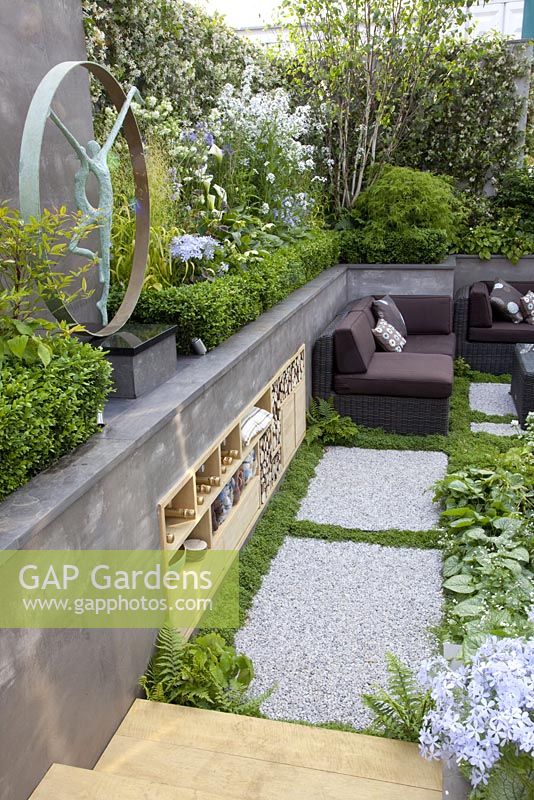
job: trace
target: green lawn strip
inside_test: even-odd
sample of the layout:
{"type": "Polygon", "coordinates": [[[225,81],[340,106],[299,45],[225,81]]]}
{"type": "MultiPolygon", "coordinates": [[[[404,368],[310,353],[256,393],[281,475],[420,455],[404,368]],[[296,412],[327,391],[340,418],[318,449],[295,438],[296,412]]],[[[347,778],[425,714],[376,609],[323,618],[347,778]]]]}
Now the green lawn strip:
{"type": "Polygon", "coordinates": [[[393,547],[427,549],[441,549],[443,532],[438,530],[418,531],[407,531],[395,529],[376,531],[368,531],[356,529],[347,529],[339,526],[319,524],[309,521],[293,521],[289,528],[288,533],[295,537],[321,539],[327,541],[348,541],[375,544],[387,547],[393,547]]]}
{"type": "Polygon", "coordinates": [[[502,416],[496,415],[489,415],[479,411],[471,411],[471,422],[492,422],[499,423],[503,424],[512,422],[512,420],[517,419],[517,415],[510,414],[502,416]]]}

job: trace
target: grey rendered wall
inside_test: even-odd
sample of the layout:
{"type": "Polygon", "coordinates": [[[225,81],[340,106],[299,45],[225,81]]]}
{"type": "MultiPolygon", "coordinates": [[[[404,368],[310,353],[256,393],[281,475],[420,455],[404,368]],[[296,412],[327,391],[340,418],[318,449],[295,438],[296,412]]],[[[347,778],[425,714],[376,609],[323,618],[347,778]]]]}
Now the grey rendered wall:
{"type": "Polygon", "coordinates": [[[348,301],[365,296],[377,294],[411,294],[452,295],[454,290],[454,282],[455,260],[451,258],[441,264],[433,265],[392,264],[388,265],[375,264],[365,265],[348,265],[347,283],[348,301]]]}
{"type": "MultiPolygon", "coordinates": [[[[86,59],[85,41],[80,0],[0,0],[0,200],[18,207],[18,175],[21,137],[28,108],[35,90],[42,78],[51,67],[62,61],[86,59]]],[[[42,208],[57,208],[64,204],[73,208],[73,178],[79,164],[72,150],[56,127],[50,121],[46,127],[42,157],[41,180],[41,196],[42,208]]],[[[85,72],[80,69],[68,77],[57,94],[54,107],[81,143],[92,139],[92,115],[88,84],[85,72]]],[[[97,321],[93,300],[73,304],[74,312],[85,322],[97,321]]],[[[94,287],[94,280],[88,283],[94,287]]]]}
{"type": "MultiPolygon", "coordinates": [[[[160,497],[212,443],[304,341],[310,357],[313,342],[346,301],[346,268],[337,266],[298,291],[207,356],[185,361],[176,376],[147,396],[135,401],[122,401],[104,432],[0,504],[0,550],[21,547],[29,549],[147,549],[160,547],[155,508],[160,497]]],[[[53,761],[92,768],[135,697],[137,678],[144,670],[152,648],[153,631],[66,631],[5,631],[0,631],[0,800],[25,800],[53,761]]]]}
{"type": "Polygon", "coordinates": [[[500,278],[510,281],[534,281],[534,256],[529,256],[522,259],[516,266],[502,256],[494,256],[488,261],[483,261],[474,256],[456,255],[455,291],[474,282],[486,280],[491,281],[500,278]]]}

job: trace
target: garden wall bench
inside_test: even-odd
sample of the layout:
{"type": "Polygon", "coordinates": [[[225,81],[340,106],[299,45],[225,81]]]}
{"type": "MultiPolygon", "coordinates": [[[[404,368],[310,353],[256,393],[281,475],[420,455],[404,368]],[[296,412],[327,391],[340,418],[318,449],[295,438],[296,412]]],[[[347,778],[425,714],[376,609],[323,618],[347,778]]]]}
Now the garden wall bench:
{"type": "Polygon", "coordinates": [[[448,433],[450,397],[453,385],[453,359],[456,345],[452,325],[452,302],[449,296],[395,296],[393,298],[404,318],[408,332],[406,344],[402,353],[379,351],[371,329],[377,324],[371,307],[375,297],[369,296],[352,303],[333,320],[316,342],[313,353],[313,395],[327,399],[332,396],[335,407],[341,414],[350,416],[356,423],[371,427],[380,427],[390,432],[423,434],[448,433]]]}
{"type": "MultiPolygon", "coordinates": [[[[463,287],[455,294],[454,313],[454,328],[457,338],[457,355],[465,359],[473,369],[494,374],[510,373],[512,371],[515,345],[519,343],[534,343],[534,327],[524,322],[516,323],[500,318],[490,304],[490,294],[494,281],[480,281],[468,286],[463,287]]],[[[523,295],[534,288],[534,282],[521,282],[509,281],[509,283],[523,295]]]]}

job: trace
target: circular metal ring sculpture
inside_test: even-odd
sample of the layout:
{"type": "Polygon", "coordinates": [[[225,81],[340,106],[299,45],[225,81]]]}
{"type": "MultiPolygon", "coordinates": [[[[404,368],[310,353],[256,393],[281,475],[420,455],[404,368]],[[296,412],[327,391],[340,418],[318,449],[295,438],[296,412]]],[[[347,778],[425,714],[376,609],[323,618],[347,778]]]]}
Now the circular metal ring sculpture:
{"type": "MultiPolygon", "coordinates": [[[[150,208],[148,180],[142,139],[130,104],[138,92],[133,86],[127,96],[119,83],[108,70],[99,64],[87,61],[71,61],[58,64],[45,75],[36,90],[29,108],[22,136],[19,177],[20,210],[23,219],[41,217],[40,186],[40,170],[41,152],[46,121],[50,117],[62,131],[77,153],[82,165],[77,175],[77,193],[85,190],[85,182],[90,172],[103,179],[104,190],[109,206],[113,197],[106,157],[122,126],[128,146],[134,174],[136,207],[135,247],[130,280],[121,305],[113,319],[108,324],[105,307],[107,292],[101,298],[101,311],[104,327],[90,335],[97,337],[106,337],[120,330],[131,316],[141,293],[147,263],[150,231],[150,208]],[[91,141],[86,148],[80,145],[51,109],[54,96],[65,77],[77,67],[82,67],[99,79],[120,115],[106,143],[103,147],[91,141]]],[[[47,301],[48,308],[57,319],[76,324],[75,319],[59,296],[47,301]]],[[[101,234],[101,242],[107,241],[108,253],[101,252],[101,269],[105,257],[109,268],[109,258],[112,209],[107,217],[102,219],[106,232],[105,239],[101,234]]],[[[88,255],[92,254],[77,247],[78,239],[72,252],[88,255]]]]}

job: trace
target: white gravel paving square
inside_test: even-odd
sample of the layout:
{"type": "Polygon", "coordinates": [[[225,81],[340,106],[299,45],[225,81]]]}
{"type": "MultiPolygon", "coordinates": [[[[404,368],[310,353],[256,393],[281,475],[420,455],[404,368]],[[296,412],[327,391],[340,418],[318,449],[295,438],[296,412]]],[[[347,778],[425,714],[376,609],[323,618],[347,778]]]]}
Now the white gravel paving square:
{"type": "Polygon", "coordinates": [[[362,728],[369,724],[370,716],[361,699],[361,694],[387,684],[385,653],[392,652],[416,670],[421,660],[434,654],[438,648],[429,628],[438,625],[442,616],[441,551],[383,547],[378,545],[287,537],[273,562],[254,601],[246,624],[236,635],[236,648],[253,659],[256,675],[251,689],[254,694],[265,691],[275,683],[279,686],[261,708],[268,717],[316,723],[334,721],[362,728]]]}
{"type": "Polygon", "coordinates": [[[433,504],[433,484],[446,475],[447,457],[442,452],[383,450],[337,447],[328,447],[320,462],[297,515],[297,520],[308,520],[321,524],[329,524],[351,529],[374,531],[394,529],[415,531],[428,530],[436,526],[439,520],[439,508],[433,504]]]}
{"type": "Polygon", "coordinates": [[[471,409],[488,415],[505,416],[517,413],[513,400],[510,394],[510,384],[476,383],[471,383],[469,396],[471,409]]]}
{"type": "Polygon", "coordinates": [[[514,426],[510,423],[499,423],[485,422],[479,423],[473,422],[471,425],[471,431],[475,433],[483,432],[492,434],[498,436],[511,436],[516,435],[518,431],[517,426],[514,426]]]}

